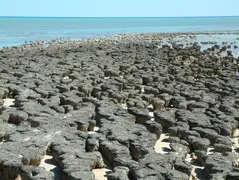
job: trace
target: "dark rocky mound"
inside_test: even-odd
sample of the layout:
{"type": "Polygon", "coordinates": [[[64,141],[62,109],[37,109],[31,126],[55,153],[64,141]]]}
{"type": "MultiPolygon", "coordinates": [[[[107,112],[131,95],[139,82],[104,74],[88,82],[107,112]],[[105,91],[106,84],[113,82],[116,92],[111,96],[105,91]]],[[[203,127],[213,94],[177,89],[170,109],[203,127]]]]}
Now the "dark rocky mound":
{"type": "Polygon", "coordinates": [[[231,56],[221,57],[214,55],[213,50],[200,51],[200,46],[195,44],[191,47],[183,48],[177,45],[158,48],[157,43],[122,41],[117,42],[100,40],[56,45],[45,48],[9,48],[0,50],[0,140],[0,179],[7,180],[13,180],[18,178],[23,180],[54,179],[54,174],[39,166],[44,155],[50,153],[62,171],[61,180],[91,180],[95,179],[92,169],[104,167],[102,156],[114,167],[113,173],[107,175],[110,180],[154,180],[158,179],[167,180],[189,179],[193,165],[185,161],[187,154],[193,154],[197,157],[196,161],[205,167],[203,173],[209,179],[217,180],[221,179],[232,180],[239,179],[239,172],[236,154],[233,150],[230,138],[238,127],[239,113],[239,85],[235,75],[238,67],[233,63],[235,59],[231,56]],[[167,154],[156,154],[153,147],[162,132],[169,132],[171,151],[167,154]],[[14,106],[7,108],[3,107],[4,98],[15,98],[14,106]],[[153,104],[155,121],[150,120],[148,105],[153,104]],[[97,134],[88,134],[96,126],[100,127],[97,134]],[[213,154],[207,155],[207,151],[209,147],[213,148],[213,154]],[[128,108],[124,109],[120,104],[126,104],[128,108]]]}

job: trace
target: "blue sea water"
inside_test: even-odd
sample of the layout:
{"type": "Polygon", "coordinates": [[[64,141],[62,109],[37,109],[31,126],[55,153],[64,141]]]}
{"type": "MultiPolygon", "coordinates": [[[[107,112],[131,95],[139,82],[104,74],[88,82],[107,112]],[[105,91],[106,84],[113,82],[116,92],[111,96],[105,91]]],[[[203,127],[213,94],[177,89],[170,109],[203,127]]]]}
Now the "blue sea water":
{"type": "Polygon", "coordinates": [[[152,18],[51,18],[29,17],[0,17],[0,47],[23,44],[25,41],[48,40],[59,38],[81,39],[82,38],[105,34],[126,33],[166,32],[199,32],[203,31],[226,32],[224,31],[233,32],[239,30],[239,17],[201,17],[159,18],[154,17],[152,18]]]}

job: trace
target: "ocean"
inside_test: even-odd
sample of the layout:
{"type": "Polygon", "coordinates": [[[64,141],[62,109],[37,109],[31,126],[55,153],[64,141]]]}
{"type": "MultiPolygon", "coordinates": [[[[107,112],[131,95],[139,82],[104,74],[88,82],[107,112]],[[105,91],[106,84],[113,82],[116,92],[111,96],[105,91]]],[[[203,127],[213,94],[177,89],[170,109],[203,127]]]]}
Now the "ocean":
{"type": "Polygon", "coordinates": [[[215,32],[232,32],[239,31],[239,17],[195,17],[161,18],[154,17],[152,18],[51,18],[29,17],[0,17],[0,47],[7,46],[18,45],[22,44],[26,41],[46,40],[50,40],[58,38],[79,39],[106,34],[125,33],[170,32],[200,32],[204,31],[215,32]]]}

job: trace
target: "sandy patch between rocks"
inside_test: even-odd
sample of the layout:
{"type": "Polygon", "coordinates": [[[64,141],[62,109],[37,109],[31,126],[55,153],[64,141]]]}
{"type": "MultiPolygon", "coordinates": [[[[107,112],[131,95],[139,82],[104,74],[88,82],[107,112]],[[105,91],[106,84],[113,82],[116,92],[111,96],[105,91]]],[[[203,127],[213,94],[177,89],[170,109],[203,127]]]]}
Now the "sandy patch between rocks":
{"type": "Polygon", "coordinates": [[[167,134],[163,133],[159,136],[161,137],[156,141],[156,143],[154,147],[154,149],[156,153],[167,154],[171,149],[169,145],[170,145],[169,141],[168,143],[167,140],[169,137],[167,134]]]}
{"type": "Polygon", "coordinates": [[[4,101],[3,107],[7,108],[8,107],[14,106],[15,99],[5,98],[7,99],[3,99],[4,101]]]}
{"type": "Polygon", "coordinates": [[[237,129],[234,133],[232,139],[231,137],[232,145],[232,152],[236,153],[237,155],[237,157],[236,162],[238,166],[239,164],[239,152],[238,154],[239,150],[239,129],[237,129]]]}
{"type": "Polygon", "coordinates": [[[51,172],[54,173],[55,177],[55,180],[60,180],[62,173],[62,171],[60,167],[59,168],[53,157],[49,155],[45,155],[41,161],[41,165],[40,163],[39,167],[42,167],[46,169],[46,170],[51,172]]]}
{"type": "Polygon", "coordinates": [[[112,172],[111,168],[107,166],[106,168],[97,169],[93,169],[92,172],[94,173],[95,177],[96,180],[108,180],[107,175],[108,174],[112,172]]]}
{"type": "Polygon", "coordinates": [[[100,127],[94,127],[94,130],[92,131],[88,131],[89,134],[94,134],[98,132],[99,128],[100,127]]]}
{"type": "Polygon", "coordinates": [[[205,177],[203,173],[204,166],[200,166],[200,165],[192,162],[194,161],[192,155],[190,154],[189,153],[185,159],[185,161],[189,162],[189,164],[190,162],[193,168],[191,172],[191,174],[189,178],[189,180],[207,180],[209,179],[205,177]]]}

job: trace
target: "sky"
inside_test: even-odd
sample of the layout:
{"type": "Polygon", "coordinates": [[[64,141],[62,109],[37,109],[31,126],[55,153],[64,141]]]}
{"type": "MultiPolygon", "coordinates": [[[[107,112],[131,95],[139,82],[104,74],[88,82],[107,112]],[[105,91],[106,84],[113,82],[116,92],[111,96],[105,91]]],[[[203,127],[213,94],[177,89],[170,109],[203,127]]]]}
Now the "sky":
{"type": "Polygon", "coordinates": [[[239,5],[239,0],[0,0],[0,16],[28,16],[51,17],[176,17],[199,16],[239,16],[239,11],[238,9],[239,5]]]}

